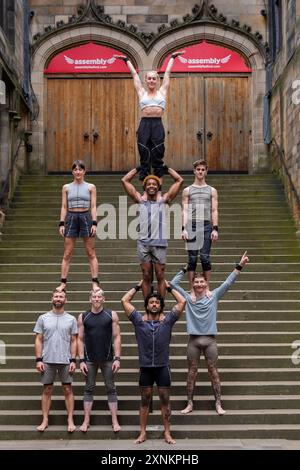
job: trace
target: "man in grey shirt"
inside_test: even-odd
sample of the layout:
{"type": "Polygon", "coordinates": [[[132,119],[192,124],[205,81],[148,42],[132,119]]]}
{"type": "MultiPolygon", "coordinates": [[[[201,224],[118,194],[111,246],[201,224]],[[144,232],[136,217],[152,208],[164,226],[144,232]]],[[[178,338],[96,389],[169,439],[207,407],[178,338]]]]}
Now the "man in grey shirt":
{"type": "Polygon", "coordinates": [[[165,281],[165,273],[166,255],[168,242],[166,231],[166,205],[170,203],[177,195],[183,182],[183,178],[174,170],[168,167],[168,172],[174,182],[166,193],[162,195],[160,189],[161,181],[156,175],[149,175],[143,180],[144,194],[142,195],[136,190],[131,181],[137,173],[137,169],[130,170],[122,179],[123,186],[126,192],[131,198],[135,202],[139,204],[139,238],[137,242],[137,252],[143,276],[142,292],[145,299],[151,291],[151,286],[154,268],[157,281],[157,291],[163,298],[166,294],[165,281]]]}
{"type": "Polygon", "coordinates": [[[77,334],[77,323],[75,317],[64,311],[64,306],[67,300],[65,291],[61,291],[54,290],[52,297],[52,310],[42,315],[40,315],[33,330],[36,335],[35,342],[36,370],[41,373],[41,383],[43,384],[42,403],[43,420],[36,430],[43,432],[48,426],[48,418],[51,402],[51,397],[53,389],[53,385],[57,371],[62,384],[68,416],[68,432],[73,432],[76,428],[73,421],[74,399],[72,388],[73,374],[76,368],[77,334]]]}
{"type": "Polygon", "coordinates": [[[225,413],[221,403],[221,387],[217,365],[218,353],[215,335],[217,335],[217,310],[218,302],[235,281],[241,270],[249,262],[246,251],[234,270],[220,286],[212,291],[208,292],[208,285],[206,280],[202,274],[195,273],[191,291],[187,292],[179,285],[186,271],[185,267],[174,277],[170,283],[173,288],[177,290],[186,299],[186,312],[187,330],[189,337],[187,352],[188,365],[187,388],[187,404],[186,408],[182,410],[182,414],[186,414],[193,411],[193,399],[196,380],[201,352],[203,352],[206,362],[215,397],[215,407],[218,414],[221,415],[225,413]]]}

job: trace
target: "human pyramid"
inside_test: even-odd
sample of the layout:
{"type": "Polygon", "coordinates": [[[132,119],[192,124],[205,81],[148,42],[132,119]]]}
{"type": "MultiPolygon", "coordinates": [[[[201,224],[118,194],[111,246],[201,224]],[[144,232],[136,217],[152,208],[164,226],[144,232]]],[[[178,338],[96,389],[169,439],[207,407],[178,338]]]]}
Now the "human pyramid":
{"type": "MultiPolygon", "coordinates": [[[[220,416],[225,413],[221,401],[221,386],[217,366],[218,352],[216,339],[217,331],[217,303],[234,282],[249,260],[246,251],[232,272],[220,286],[213,290],[209,289],[211,271],[210,252],[212,243],[218,239],[218,195],[216,189],[206,184],[207,164],[203,159],[193,162],[194,182],[182,191],[182,238],[187,244],[188,262],[169,283],[165,278],[165,271],[168,240],[166,234],[166,207],[178,195],[184,179],[174,170],[164,165],[164,142],[165,134],[162,121],[170,79],[170,74],[175,58],[185,51],[176,51],[171,56],[160,87],[158,72],[152,71],[146,73],[144,86],[130,60],[125,56],[114,56],[126,63],[133,77],[134,85],[139,98],[142,116],[137,133],[137,143],[140,155],[140,167],[130,170],[121,180],[128,196],[139,206],[139,238],[137,242],[137,251],[143,278],[122,297],[121,301],[126,315],[134,327],[138,348],[140,372],[139,381],[141,399],[140,408],[140,433],[134,443],[139,444],[146,440],[146,426],[152,402],[153,386],[156,382],[160,401],[165,441],[170,444],[175,443],[170,430],[170,396],[171,378],[169,362],[169,349],[173,326],[185,309],[187,332],[189,336],[187,351],[188,370],[187,379],[187,405],[180,413],[192,413],[194,405],[194,392],[201,351],[204,355],[215,399],[215,410],[220,416]],[[138,312],[131,301],[139,289],[143,293],[145,313],[138,312]],[[169,312],[164,313],[166,291],[173,296],[176,303],[169,312]],[[167,173],[174,181],[166,193],[162,192],[163,177],[167,173]],[[187,271],[191,289],[187,292],[179,285],[187,271]],[[142,182],[142,193],[138,192],[131,182],[137,174],[142,182]],[[152,290],[154,272],[157,280],[157,291],[152,290]],[[196,272],[198,257],[201,263],[202,273],[196,272]]],[[[36,370],[40,373],[43,386],[42,399],[42,422],[36,429],[42,433],[47,427],[53,386],[57,371],[64,391],[68,425],[67,429],[71,434],[76,428],[73,418],[74,410],[74,398],[72,388],[73,375],[76,369],[76,360],[79,355],[80,369],[86,380],[83,399],[84,419],[79,431],[86,433],[89,428],[97,373],[100,366],[106,390],[113,431],[117,434],[121,429],[118,420],[118,400],[114,378],[121,366],[121,338],[118,314],[105,307],[105,297],[98,278],[98,263],[94,242],[97,229],[96,186],[85,181],[86,165],[80,160],[75,160],[72,166],[73,183],[63,185],[59,232],[64,239],[64,253],[61,266],[61,283],[52,293],[52,310],[39,316],[34,328],[35,337],[36,370]],[[83,239],[90,267],[92,286],[89,296],[90,307],[76,319],[65,311],[67,279],[71,259],[76,240],[79,236],[83,239]]]]}

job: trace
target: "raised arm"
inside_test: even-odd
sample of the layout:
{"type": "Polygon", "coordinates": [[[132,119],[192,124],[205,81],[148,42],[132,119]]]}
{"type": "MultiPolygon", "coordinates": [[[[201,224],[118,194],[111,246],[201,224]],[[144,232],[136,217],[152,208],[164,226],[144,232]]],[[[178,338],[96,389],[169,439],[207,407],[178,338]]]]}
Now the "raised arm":
{"type": "Polygon", "coordinates": [[[121,179],[124,188],[127,194],[131,197],[133,201],[139,203],[141,200],[141,195],[135,188],[131,182],[133,178],[138,172],[136,168],[135,168],[131,170],[121,179]]]}
{"type": "Polygon", "coordinates": [[[177,302],[175,306],[171,309],[176,313],[178,317],[183,313],[185,307],[186,301],[184,297],[176,290],[172,287],[168,281],[165,281],[165,282],[168,292],[170,292],[176,301],[177,302]]]}
{"type": "Polygon", "coordinates": [[[187,226],[188,221],[189,197],[189,187],[185,187],[182,193],[182,239],[187,241],[188,237],[188,233],[186,228],[187,226]]]}
{"type": "Polygon", "coordinates": [[[211,213],[213,229],[211,235],[212,242],[218,240],[218,194],[216,189],[212,187],[211,201],[211,205],[212,215],[211,213]]]}
{"type": "Polygon", "coordinates": [[[165,202],[171,202],[177,195],[184,180],[183,179],[176,171],[170,168],[168,168],[168,172],[169,174],[173,179],[175,181],[169,189],[164,195],[163,198],[165,202]]]}
{"type": "Polygon", "coordinates": [[[63,186],[62,191],[62,201],[61,208],[60,219],[59,232],[61,236],[64,236],[65,229],[64,224],[67,213],[68,208],[67,199],[67,189],[68,185],[67,184],[63,186]]]}
{"type": "Polygon", "coordinates": [[[135,68],[130,60],[127,56],[121,55],[114,55],[113,57],[124,61],[129,69],[133,78],[134,82],[134,86],[137,93],[139,97],[141,97],[145,91],[142,85],[142,83],[138,74],[135,68]]]}
{"type": "Polygon", "coordinates": [[[237,277],[240,273],[243,268],[249,261],[249,259],[247,255],[247,251],[245,251],[241,258],[240,262],[236,265],[236,267],[233,271],[221,285],[217,288],[213,290],[213,295],[215,295],[216,296],[218,300],[223,296],[235,281],[237,277]]]}
{"type": "Polygon", "coordinates": [[[135,308],[131,303],[131,301],[138,290],[140,290],[141,286],[143,281],[141,280],[137,285],[131,289],[123,296],[121,300],[126,316],[129,317],[131,314],[135,309],[135,308]]]}
{"type": "Polygon", "coordinates": [[[185,53],[185,51],[177,51],[173,53],[172,53],[168,63],[166,69],[161,87],[160,88],[160,92],[161,92],[165,95],[166,95],[170,82],[170,74],[176,57],[185,53]]]}
{"type": "Polygon", "coordinates": [[[187,294],[181,286],[180,288],[180,282],[181,282],[183,277],[186,272],[186,268],[182,268],[174,277],[170,282],[170,286],[174,288],[185,298],[186,298],[186,294],[187,294]]]}
{"type": "MultiPolygon", "coordinates": [[[[120,331],[119,318],[116,312],[114,310],[112,313],[112,331],[114,346],[114,353],[116,358],[120,358],[121,356],[121,336],[120,331]]],[[[120,367],[120,359],[115,359],[112,365],[112,369],[114,373],[118,371],[120,367]]]]}

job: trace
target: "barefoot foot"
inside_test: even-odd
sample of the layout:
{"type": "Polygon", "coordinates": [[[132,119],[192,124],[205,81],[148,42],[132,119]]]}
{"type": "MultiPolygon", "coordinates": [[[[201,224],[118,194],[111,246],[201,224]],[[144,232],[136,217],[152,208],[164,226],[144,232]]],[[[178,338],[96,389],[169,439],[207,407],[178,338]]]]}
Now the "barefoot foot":
{"type": "Polygon", "coordinates": [[[187,414],[192,412],[193,410],[193,403],[191,403],[189,402],[186,407],[186,409],[185,407],[182,411],[181,409],[181,414],[187,414]]]}
{"type": "Polygon", "coordinates": [[[86,433],[89,427],[89,424],[84,422],[83,422],[79,429],[80,431],[86,433]]]}
{"type": "Polygon", "coordinates": [[[113,422],[112,427],[114,432],[116,433],[120,431],[121,429],[121,427],[118,422],[114,423],[113,422]]]}
{"type": "Polygon", "coordinates": [[[59,292],[65,291],[66,289],[66,284],[64,283],[62,283],[58,286],[57,286],[55,290],[59,292]]]}
{"type": "Polygon", "coordinates": [[[134,444],[141,444],[141,443],[146,441],[146,435],[145,433],[141,433],[138,437],[134,442],[136,443],[134,444]]]}
{"type": "Polygon", "coordinates": [[[169,433],[164,433],[165,442],[168,444],[175,444],[176,442],[169,433]]]}
{"type": "Polygon", "coordinates": [[[42,422],[37,428],[36,427],[37,431],[44,432],[44,431],[48,426],[48,421],[42,421],[42,422]]]}
{"type": "Polygon", "coordinates": [[[222,415],[223,415],[227,412],[222,408],[221,403],[215,403],[215,407],[217,414],[221,416],[222,415]]]}
{"type": "Polygon", "coordinates": [[[68,427],[67,429],[69,433],[73,433],[76,429],[76,427],[74,423],[73,422],[69,422],[71,423],[68,423],[68,427]]]}

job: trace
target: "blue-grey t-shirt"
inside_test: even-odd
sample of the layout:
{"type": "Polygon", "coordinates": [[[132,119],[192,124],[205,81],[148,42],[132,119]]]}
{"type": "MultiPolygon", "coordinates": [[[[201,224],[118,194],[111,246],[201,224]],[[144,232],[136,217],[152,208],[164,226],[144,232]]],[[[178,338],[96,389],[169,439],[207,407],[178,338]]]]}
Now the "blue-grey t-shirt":
{"type": "Polygon", "coordinates": [[[52,311],[51,311],[39,316],[33,331],[38,334],[43,334],[43,350],[42,354],[43,358],[43,362],[48,363],[68,364],[71,356],[70,352],[71,336],[78,334],[77,323],[75,317],[66,312],[60,314],[56,314],[52,311]]]}
{"type": "Polygon", "coordinates": [[[161,367],[169,365],[169,348],[172,329],[178,318],[177,314],[172,310],[166,314],[163,321],[145,321],[142,314],[135,309],[129,317],[129,320],[133,323],[138,346],[140,367],[161,367]]]}

